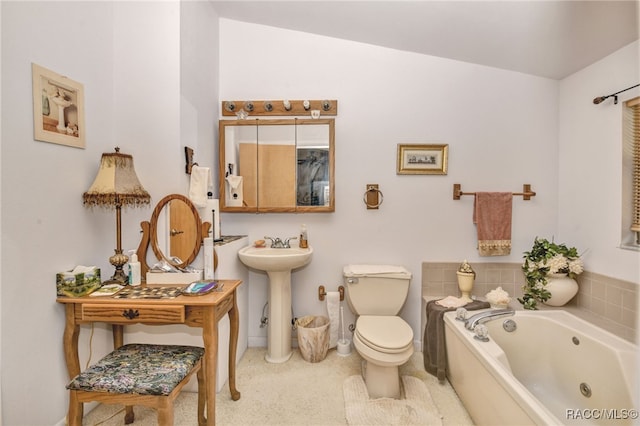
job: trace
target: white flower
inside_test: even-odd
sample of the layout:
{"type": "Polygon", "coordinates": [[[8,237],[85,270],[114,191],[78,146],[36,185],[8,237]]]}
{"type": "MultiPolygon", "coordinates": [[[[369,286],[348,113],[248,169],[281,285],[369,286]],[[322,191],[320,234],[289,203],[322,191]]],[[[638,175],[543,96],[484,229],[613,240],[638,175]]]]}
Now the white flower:
{"type": "Polygon", "coordinates": [[[538,267],[535,262],[525,261],[522,266],[522,269],[531,272],[539,268],[538,267]]]}
{"type": "Polygon", "coordinates": [[[561,254],[557,254],[551,258],[547,261],[547,265],[549,268],[549,273],[557,273],[563,270],[566,271],[568,267],[567,259],[561,254]]]}
{"type": "Polygon", "coordinates": [[[578,275],[582,273],[584,271],[583,264],[582,260],[578,258],[579,259],[576,259],[570,260],[568,264],[569,272],[578,275]]]}
{"type": "Polygon", "coordinates": [[[538,281],[532,286],[537,290],[541,290],[545,288],[545,284],[547,284],[540,281],[538,281]]]}

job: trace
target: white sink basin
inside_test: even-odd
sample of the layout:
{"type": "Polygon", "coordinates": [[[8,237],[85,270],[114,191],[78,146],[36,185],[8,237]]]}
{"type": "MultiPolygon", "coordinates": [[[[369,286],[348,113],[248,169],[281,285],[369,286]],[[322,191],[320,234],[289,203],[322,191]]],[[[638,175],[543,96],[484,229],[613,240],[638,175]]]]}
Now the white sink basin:
{"type": "Polygon", "coordinates": [[[311,260],[313,251],[311,247],[303,249],[297,247],[289,248],[273,248],[248,246],[239,251],[238,255],[242,263],[251,268],[267,272],[269,279],[269,291],[268,295],[269,315],[267,334],[267,352],[264,358],[270,363],[282,363],[287,361],[292,354],[291,335],[292,314],[291,297],[291,270],[307,265],[311,260]]]}
{"type": "Polygon", "coordinates": [[[310,262],[313,251],[312,247],[305,249],[295,247],[291,248],[275,248],[247,246],[239,251],[239,256],[242,263],[249,267],[264,271],[289,271],[303,266],[310,262]]]}

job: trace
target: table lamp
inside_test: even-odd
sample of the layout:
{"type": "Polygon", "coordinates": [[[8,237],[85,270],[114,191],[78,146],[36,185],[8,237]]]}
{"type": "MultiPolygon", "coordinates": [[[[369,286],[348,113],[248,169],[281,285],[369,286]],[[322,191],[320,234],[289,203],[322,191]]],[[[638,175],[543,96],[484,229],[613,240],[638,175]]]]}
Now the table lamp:
{"type": "Polygon", "coordinates": [[[150,204],[150,196],[140,183],[134,169],[133,159],[131,155],[119,153],[120,149],[116,146],[115,153],[103,153],[97,176],[88,191],[83,194],[83,203],[85,207],[116,208],[116,239],[117,245],[114,255],[109,258],[110,263],[115,267],[115,274],[104,284],[113,283],[124,285],[128,283],[128,279],[123,270],[123,266],[127,263],[129,257],[123,254],[121,243],[121,206],[131,206],[136,207],[150,204]]]}

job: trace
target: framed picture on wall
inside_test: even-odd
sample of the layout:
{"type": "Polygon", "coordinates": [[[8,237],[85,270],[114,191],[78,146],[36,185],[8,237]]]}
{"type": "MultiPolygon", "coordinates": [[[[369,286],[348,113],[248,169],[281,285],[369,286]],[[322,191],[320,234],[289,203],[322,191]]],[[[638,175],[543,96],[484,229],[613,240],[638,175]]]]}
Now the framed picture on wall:
{"type": "Polygon", "coordinates": [[[448,149],[448,144],[398,144],[397,153],[397,174],[422,174],[443,175],[447,175],[448,149]]]}
{"type": "Polygon", "coordinates": [[[84,90],[82,84],[35,64],[32,64],[33,94],[34,122],[34,136],[36,140],[81,148],[85,148],[84,101],[84,90]]]}

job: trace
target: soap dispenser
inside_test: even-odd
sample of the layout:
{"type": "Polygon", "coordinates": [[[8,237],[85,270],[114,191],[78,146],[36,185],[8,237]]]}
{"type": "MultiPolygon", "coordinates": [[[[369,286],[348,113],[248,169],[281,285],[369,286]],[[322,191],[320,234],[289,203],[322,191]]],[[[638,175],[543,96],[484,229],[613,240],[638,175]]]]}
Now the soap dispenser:
{"type": "Polygon", "coordinates": [[[141,284],[141,265],[139,261],[136,253],[132,250],[132,254],[130,255],[129,264],[129,268],[128,279],[129,285],[136,286],[141,284]]]}
{"type": "Polygon", "coordinates": [[[301,229],[299,243],[299,247],[302,248],[308,248],[308,236],[307,229],[305,224],[302,224],[301,229]]]}

